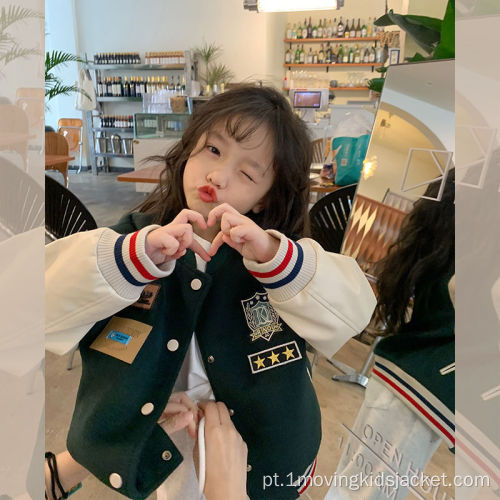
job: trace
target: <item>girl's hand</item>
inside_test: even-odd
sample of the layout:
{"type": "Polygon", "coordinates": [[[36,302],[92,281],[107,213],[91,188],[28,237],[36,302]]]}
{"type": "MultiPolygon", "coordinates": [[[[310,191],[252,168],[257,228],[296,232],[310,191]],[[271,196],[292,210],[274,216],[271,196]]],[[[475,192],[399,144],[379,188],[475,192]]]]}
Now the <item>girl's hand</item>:
{"type": "Polygon", "coordinates": [[[183,209],[170,224],[163,226],[148,233],[145,242],[145,249],[146,253],[155,264],[158,265],[171,260],[175,260],[185,255],[187,247],[201,256],[202,259],[208,262],[211,258],[199,243],[193,239],[193,228],[191,223],[195,223],[202,229],[206,229],[207,225],[202,215],[196,211],[183,209]]]}
{"type": "Polygon", "coordinates": [[[204,492],[207,500],[246,500],[247,462],[247,446],[233,424],[226,406],[221,402],[205,402],[200,404],[205,416],[205,432],[206,478],[204,492]]]}
{"type": "Polygon", "coordinates": [[[183,392],[178,392],[176,393],[172,393],[166,406],[158,422],[160,424],[167,434],[178,431],[187,427],[189,435],[194,439],[197,435],[198,417],[199,413],[197,405],[183,392]]]}
{"type": "Polygon", "coordinates": [[[211,256],[215,255],[218,249],[224,242],[239,252],[244,258],[256,261],[260,263],[269,261],[273,259],[279,249],[280,241],[269,234],[247,217],[242,215],[226,202],[211,210],[208,216],[207,225],[210,227],[216,224],[216,220],[220,218],[221,229],[214,239],[208,253],[211,256]]]}

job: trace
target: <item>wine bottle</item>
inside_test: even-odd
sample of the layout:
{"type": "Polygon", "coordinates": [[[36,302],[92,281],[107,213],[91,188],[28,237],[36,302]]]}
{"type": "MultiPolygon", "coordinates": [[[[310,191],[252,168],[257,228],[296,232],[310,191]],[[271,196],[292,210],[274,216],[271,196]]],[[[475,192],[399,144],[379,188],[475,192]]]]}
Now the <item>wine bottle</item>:
{"type": "Polygon", "coordinates": [[[295,64],[299,64],[300,62],[300,45],[297,45],[297,47],[295,53],[295,64]]]}
{"type": "Polygon", "coordinates": [[[285,36],[286,39],[291,39],[292,37],[292,30],[290,22],[289,24],[288,22],[286,31],[285,36]]]}
{"type": "Polygon", "coordinates": [[[302,39],[303,31],[303,29],[301,23],[300,21],[297,30],[297,39],[302,39]]]}
{"type": "Polygon", "coordinates": [[[344,32],[344,38],[349,38],[350,36],[350,31],[349,22],[347,18],[345,29],[344,32]]]}
{"type": "Polygon", "coordinates": [[[354,38],[356,37],[355,20],[353,17],[350,31],[350,38],[354,38]]]}
{"type": "Polygon", "coordinates": [[[332,38],[337,37],[337,21],[335,17],[334,20],[332,24],[332,29],[331,36],[332,38]]]}
{"type": "Polygon", "coordinates": [[[324,47],[322,43],[318,54],[318,62],[319,64],[323,64],[325,61],[325,56],[324,47]]]}
{"type": "Polygon", "coordinates": [[[368,22],[366,27],[367,37],[372,37],[373,31],[373,27],[371,17],[369,17],[368,22]]]}
{"type": "Polygon", "coordinates": [[[318,62],[318,52],[316,49],[313,55],[313,64],[318,64],[319,60],[318,62]]]}
{"type": "Polygon", "coordinates": [[[359,48],[357,44],[356,43],[354,54],[354,63],[356,64],[360,64],[361,62],[361,53],[359,48]]]}
{"type": "Polygon", "coordinates": [[[313,28],[311,20],[311,15],[309,19],[309,24],[307,26],[307,38],[312,38],[312,32],[313,28]]]}
{"type": "Polygon", "coordinates": [[[361,30],[361,37],[367,37],[367,26],[365,22],[364,22],[362,27],[361,30]]]}
{"type": "Polygon", "coordinates": [[[376,44],[375,53],[376,53],[375,58],[375,62],[378,63],[383,63],[383,48],[381,47],[380,40],[377,40],[376,44]]]}
{"type": "Polygon", "coordinates": [[[338,24],[337,27],[337,37],[342,38],[344,35],[344,26],[342,22],[342,18],[341,16],[338,24]]]}
{"type": "Polygon", "coordinates": [[[325,38],[332,38],[333,36],[333,29],[332,20],[330,19],[328,23],[328,25],[326,31],[325,38]]]}
{"type": "Polygon", "coordinates": [[[332,49],[329,41],[327,44],[326,52],[325,61],[327,64],[331,64],[332,62],[332,49]]]}
{"type": "Polygon", "coordinates": [[[312,49],[310,46],[309,51],[306,57],[306,63],[308,64],[312,64],[313,62],[313,56],[312,49]]]}
{"type": "MultiPolygon", "coordinates": [[[[319,25],[316,31],[316,37],[314,38],[323,38],[323,28],[321,19],[320,18],[319,25]]],[[[313,38],[314,36],[314,29],[313,31],[313,38]]]]}
{"type": "Polygon", "coordinates": [[[363,59],[363,63],[369,63],[370,61],[370,52],[368,48],[366,48],[364,54],[363,59]]]}
{"type": "Polygon", "coordinates": [[[289,49],[287,49],[285,55],[285,62],[286,64],[290,64],[291,62],[291,50],[289,49]]]}
{"type": "Polygon", "coordinates": [[[375,62],[376,58],[375,42],[374,44],[373,42],[372,47],[370,53],[369,62],[371,63],[375,62]]]}
{"type": "Polygon", "coordinates": [[[125,97],[129,97],[130,95],[130,87],[128,81],[127,76],[124,77],[123,90],[123,94],[125,97]]]}
{"type": "MultiPolygon", "coordinates": [[[[102,83],[100,75],[97,82],[97,96],[100,97],[103,95],[102,92],[102,83]]],[[[97,60],[97,57],[95,57],[95,60],[97,60]]]]}
{"type": "Polygon", "coordinates": [[[351,44],[349,51],[348,58],[348,63],[350,64],[354,63],[354,52],[351,44]]]}
{"type": "Polygon", "coordinates": [[[303,44],[300,50],[300,64],[304,64],[305,62],[305,54],[304,47],[303,44]]]}
{"type": "Polygon", "coordinates": [[[340,63],[344,63],[344,49],[342,44],[340,44],[340,48],[338,49],[337,56],[337,62],[340,63]]]}
{"type": "Polygon", "coordinates": [[[291,38],[293,39],[297,39],[297,32],[296,23],[294,23],[293,26],[291,34],[291,38]]]}
{"type": "Polygon", "coordinates": [[[135,78],[131,77],[130,80],[130,97],[136,97],[136,87],[135,78]]]}
{"type": "Polygon", "coordinates": [[[362,33],[361,25],[360,22],[360,18],[358,18],[358,22],[356,28],[356,37],[359,38],[361,37],[362,33]]]}

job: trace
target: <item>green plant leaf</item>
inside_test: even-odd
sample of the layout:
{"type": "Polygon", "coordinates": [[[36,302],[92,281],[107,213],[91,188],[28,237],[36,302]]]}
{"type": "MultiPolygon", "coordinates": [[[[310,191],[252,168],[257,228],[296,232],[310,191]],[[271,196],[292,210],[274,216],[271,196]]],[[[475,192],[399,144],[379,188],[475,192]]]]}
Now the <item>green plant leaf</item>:
{"type": "Polygon", "coordinates": [[[386,73],[387,71],[387,67],[385,66],[380,66],[382,67],[377,67],[375,70],[379,73],[386,73]]]}
{"type": "Polygon", "coordinates": [[[375,78],[368,81],[368,88],[371,90],[378,92],[382,92],[382,90],[385,80],[385,78],[375,78]]]}
{"type": "Polygon", "coordinates": [[[77,56],[72,54],[67,53],[59,51],[46,52],[45,65],[45,75],[57,66],[60,65],[65,65],[69,62],[76,62],[85,63],[85,61],[77,56]]]}
{"type": "Polygon", "coordinates": [[[193,51],[194,56],[202,59],[205,63],[207,65],[215,59],[220,56],[222,52],[222,48],[219,46],[217,46],[215,42],[210,43],[204,42],[203,45],[194,48],[193,51]]]}
{"type": "Polygon", "coordinates": [[[433,58],[429,57],[431,56],[427,57],[424,56],[418,52],[413,55],[415,56],[405,58],[406,61],[409,62],[418,62],[425,61],[433,58]]]}
{"type": "Polygon", "coordinates": [[[432,53],[440,40],[440,30],[442,21],[438,19],[422,16],[416,16],[395,14],[392,9],[388,13],[375,21],[376,25],[386,26],[391,25],[397,25],[403,30],[421,47],[428,53],[432,53]]]}
{"type": "Polygon", "coordinates": [[[207,84],[212,86],[215,84],[227,83],[234,78],[234,75],[230,69],[226,65],[222,64],[213,64],[208,67],[208,71],[206,76],[206,80],[207,84]]]}
{"type": "Polygon", "coordinates": [[[455,58],[455,4],[454,0],[449,0],[446,9],[442,25],[440,42],[433,53],[434,59],[438,59],[455,58]]]}

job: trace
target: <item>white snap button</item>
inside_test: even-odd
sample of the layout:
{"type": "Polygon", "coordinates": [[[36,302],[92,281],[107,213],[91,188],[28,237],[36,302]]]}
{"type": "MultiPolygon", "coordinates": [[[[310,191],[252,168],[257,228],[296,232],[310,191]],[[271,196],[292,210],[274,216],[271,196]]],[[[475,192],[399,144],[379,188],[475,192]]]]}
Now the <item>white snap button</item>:
{"type": "Polygon", "coordinates": [[[179,343],[176,339],[172,339],[168,341],[167,345],[167,349],[172,352],[176,351],[179,347],[179,343]]]}
{"type": "Polygon", "coordinates": [[[235,413],[233,409],[229,409],[229,415],[231,416],[235,415],[233,414],[235,413]]]}
{"type": "Polygon", "coordinates": [[[191,281],[191,288],[196,291],[200,289],[202,287],[202,283],[200,279],[196,278],[191,281]]]}
{"type": "Polygon", "coordinates": [[[144,404],[141,409],[141,413],[144,415],[148,415],[152,413],[154,409],[154,404],[150,402],[144,404]]]}
{"type": "Polygon", "coordinates": [[[122,484],[123,486],[123,481],[121,476],[117,473],[111,473],[109,477],[109,481],[112,487],[116,489],[121,488],[122,484]]]}
{"type": "Polygon", "coordinates": [[[213,363],[215,361],[214,356],[210,356],[212,355],[208,356],[208,363],[213,363]]]}
{"type": "Polygon", "coordinates": [[[162,459],[165,461],[169,461],[172,457],[172,455],[170,451],[167,450],[162,453],[162,459]]]}
{"type": "Polygon", "coordinates": [[[250,472],[252,469],[252,467],[249,463],[247,466],[247,472],[250,472]]]}

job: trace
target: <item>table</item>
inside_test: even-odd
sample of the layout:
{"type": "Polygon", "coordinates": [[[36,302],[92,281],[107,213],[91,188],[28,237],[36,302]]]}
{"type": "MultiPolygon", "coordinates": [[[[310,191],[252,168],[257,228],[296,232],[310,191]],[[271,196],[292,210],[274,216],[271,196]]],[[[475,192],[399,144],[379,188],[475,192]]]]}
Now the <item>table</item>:
{"type": "Polygon", "coordinates": [[[53,166],[58,164],[67,162],[76,158],[74,156],[64,155],[45,154],[45,167],[53,166]]]}
{"type": "MultiPolygon", "coordinates": [[[[164,167],[163,165],[157,164],[127,173],[118,175],[117,180],[121,182],[139,182],[157,184],[159,184],[160,174],[164,167]]],[[[318,177],[311,180],[311,192],[323,193],[328,193],[336,190],[340,188],[340,186],[332,185],[334,186],[322,186],[321,184],[322,180],[318,177]]]]}

